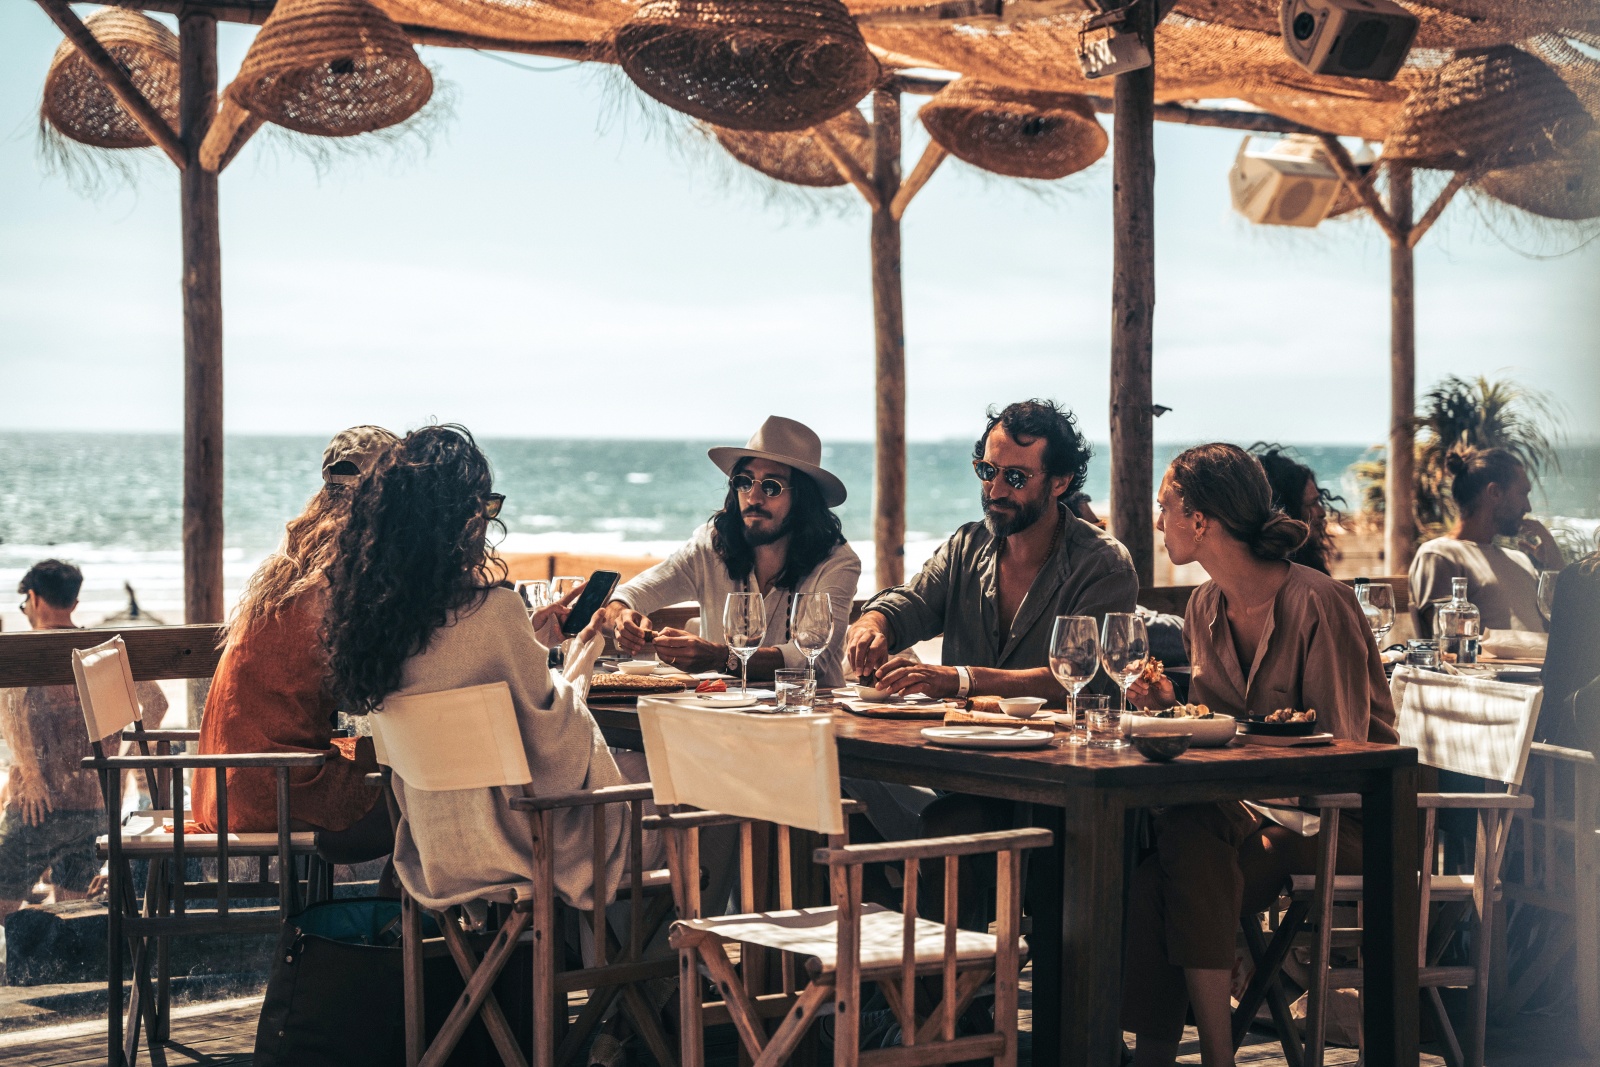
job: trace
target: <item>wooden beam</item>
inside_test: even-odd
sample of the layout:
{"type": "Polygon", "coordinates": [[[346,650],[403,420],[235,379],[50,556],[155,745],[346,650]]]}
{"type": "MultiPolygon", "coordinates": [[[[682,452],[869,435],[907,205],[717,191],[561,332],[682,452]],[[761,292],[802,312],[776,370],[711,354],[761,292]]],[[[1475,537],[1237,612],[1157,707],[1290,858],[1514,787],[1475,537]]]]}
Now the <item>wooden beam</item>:
{"type": "MultiPolygon", "coordinates": [[[[1113,200],[1114,252],[1112,304],[1110,427],[1112,533],[1130,551],[1141,587],[1153,585],[1154,538],[1153,519],[1153,312],[1155,299],[1154,190],[1155,166],[1153,138],[1155,77],[1154,65],[1116,77],[1113,134],[1113,200]]],[[[1154,5],[1148,0],[1133,5],[1128,22],[1155,55],[1154,5]]]]}
{"type": "Polygon", "coordinates": [[[876,431],[874,525],[877,586],[884,589],[904,582],[904,556],[906,491],[905,356],[902,293],[902,262],[900,224],[891,208],[901,189],[901,114],[899,93],[891,88],[873,91],[873,183],[876,195],[871,223],[871,262],[875,336],[876,431]]]}
{"type": "Polygon", "coordinates": [[[1409,230],[1406,241],[1410,247],[1414,248],[1439,217],[1457,193],[1476,177],[1475,173],[1467,168],[1455,173],[1423,215],[1409,230]]]}
{"type": "Polygon", "coordinates": [[[825,127],[819,125],[810,130],[818,145],[833,163],[836,169],[863,197],[874,212],[880,207],[879,191],[872,178],[860,165],[847,148],[825,127]]]}
{"type": "Polygon", "coordinates": [[[93,647],[121,633],[127,646],[130,668],[136,681],[199,678],[210,678],[220,658],[223,627],[216,625],[195,626],[153,626],[36,631],[0,634],[0,689],[76,684],[69,650],[93,647]]]}
{"type": "Polygon", "coordinates": [[[216,20],[209,14],[191,11],[180,16],[180,114],[186,165],[181,180],[182,286],[184,329],[184,427],[183,548],[185,623],[222,622],[224,615],[223,574],[223,394],[221,263],[217,174],[202,167],[199,154],[217,110],[216,20]]]}
{"type": "Polygon", "coordinates": [[[1344,182],[1358,197],[1392,242],[1406,239],[1404,231],[1398,226],[1390,210],[1385,208],[1372,185],[1377,172],[1376,166],[1365,177],[1360,174],[1348,152],[1335,135],[1321,134],[1320,138],[1334,168],[1344,182]]]}
{"type": "Polygon", "coordinates": [[[220,173],[264,123],[264,119],[243,108],[224,96],[220,109],[200,147],[199,162],[205,169],[214,173],[220,173]]]}
{"type": "Polygon", "coordinates": [[[1386,501],[1384,546],[1386,570],[1391,573],[1406,573],[1414,556],[1417,538],[1415,516],[1416,480],[1414,446],[1415,434],[1415,294],[1413,249],[1407,238],[1412,223],[1413,203],[1413,176],[1409,164],[1389,163],[1389,211],[1396,233],[1391,239],[1391,353],[1390,420],[1385,488],[1386,501]]]}
{"type": "Polygon", "coordinates": [[[889,209],[895,220],[900,220],[911,201],[933,175],[948,154],[946,150],[936,142],[930,141],[912,171],[897,191],[889,209]]]}
{"type": "Polygon", "coordinates": [[[186,156],[178,136],[132,81],[125,67],[112,56],[78,17],[65,0],[37,0],[40,6],[102,79],[115,98],[153,142],[162,149],[180,169],[186,165],[186,156]]]}

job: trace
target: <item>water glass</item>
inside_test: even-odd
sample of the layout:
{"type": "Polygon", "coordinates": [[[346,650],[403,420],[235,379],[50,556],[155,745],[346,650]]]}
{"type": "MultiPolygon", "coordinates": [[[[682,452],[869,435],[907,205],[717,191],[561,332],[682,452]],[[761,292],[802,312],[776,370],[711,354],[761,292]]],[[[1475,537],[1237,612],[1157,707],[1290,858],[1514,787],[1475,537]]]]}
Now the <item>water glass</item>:
{"type": "Polygon", "coordinates": [[[1122,712],[1120,708],[1112,708],[1108,699],[1102,698],[1105,702],[1105,707],[1087,713],[1087,724],[1088,746],[1097,748],[1118,749],[1128,746],[1122,735],[1121,722],[1122,712]]]}
{"type": "Polygon", "coordinates": [[[1088,725],[1090,715],[1107,711],[1110,706],[1110,698],[1103,694],[1080,694],[1075,699],[1076,710],[1073,714],[1073,723],[1066,743],[1073,745],[1087,745],[1090,740],[1088,725]]]}
{"type": "Polygon", "coordinates": [[[807,668],[785,668],[774,671],[774,680],[779,714],[808,714],[813,711],[816,691],[815,673],[807,668]]]}

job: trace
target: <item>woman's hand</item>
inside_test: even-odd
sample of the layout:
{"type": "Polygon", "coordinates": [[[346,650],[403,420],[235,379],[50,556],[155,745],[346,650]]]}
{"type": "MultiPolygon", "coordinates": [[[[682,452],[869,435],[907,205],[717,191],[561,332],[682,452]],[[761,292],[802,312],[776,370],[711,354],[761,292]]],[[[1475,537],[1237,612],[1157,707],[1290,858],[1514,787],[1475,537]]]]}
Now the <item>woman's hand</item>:
{"type": "Polygon", "coordinates": [[[570,591],[556,603],[533,612],[531,618],[536,636],[545,646],[552,646],[561,642],[565,636],[560,629],[570,614],[572,603],[581,592],[583,587],[581,582],[577,587],[570,591]]]}
{"type": "Polygon", "coordinates": [[[1167,676],[1161,675],[1153,686],[1142,677],[1127,688],[1128,703],[1141,710],[1159,710],[1171,707],[1177,703],[1173,684],[1167,676]]]}
{"type": "Polygon", "coordinates": [[[663,628],[657,632],[654,646],[660,660],[683,671],[692,673],[723,669],[727,664],[728,650],[726,646],[712,643],[685,631],[671,628],[663,628]]]}

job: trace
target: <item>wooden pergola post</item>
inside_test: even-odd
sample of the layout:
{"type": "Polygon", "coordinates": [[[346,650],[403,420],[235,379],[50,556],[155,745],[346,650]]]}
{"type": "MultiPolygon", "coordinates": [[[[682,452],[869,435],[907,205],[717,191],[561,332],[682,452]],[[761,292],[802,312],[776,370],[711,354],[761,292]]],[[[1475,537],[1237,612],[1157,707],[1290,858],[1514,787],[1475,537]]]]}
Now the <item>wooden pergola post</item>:
{"type": "MultiPolygon", "coordinates": [[[[1155,301],[1154,187],[1155,165],[1153,139],[1155,78],[1153,65],[1115,77],[1114,99],[1113,166],[1114,265],[1113,269],[1110,394],[1111,532],[1131,553],[1141,588],[1153,584],[1154,539],[1153,520],[1153,422],[1152,403],[1153,312],[1155,301]]],[[[1132,4],[1127,25],[1138,33],[1154,57],[1155,3],[1149,0],[1132,4]]]]}
{"type": "Polygon", "coordinates": [[[183,552],[185,623],[220,622],[224,615],[223,572],[223,396],[221,266],[217,173],[201,166],[199,153],[217,109],[216,17],[187,9],[179,18],[180,58],[180,137],[185,158],[181,176],[182,288],[184,331],[184,401],[183,552]]]}
{"type": "Polygon", "coordinates": [[[896,88],[878,88],[873,95],[873,168],[871,179],[876,199],[871,203],[871,266],[875,335],[876,442],[875,447],[874,540],[878,588],[897,586],[904,581],[906,484],[905,348],[903,316],[900,218],[894,207],[901,183],[901,127],[900,94],[896,88]]]}
{"type": "Polygon", "coordinates": [[[1415,285],[1412,231],[1413,211],[1413,174],[1410,165],[1395,162],[1389,166],[1389,214],[1393,225],[1390,237],[1391,299],[1390,410],[1385,487],[1384,554],[1389,574],[1407,573],[1417,547],[1415,459],[1415,285]]]}

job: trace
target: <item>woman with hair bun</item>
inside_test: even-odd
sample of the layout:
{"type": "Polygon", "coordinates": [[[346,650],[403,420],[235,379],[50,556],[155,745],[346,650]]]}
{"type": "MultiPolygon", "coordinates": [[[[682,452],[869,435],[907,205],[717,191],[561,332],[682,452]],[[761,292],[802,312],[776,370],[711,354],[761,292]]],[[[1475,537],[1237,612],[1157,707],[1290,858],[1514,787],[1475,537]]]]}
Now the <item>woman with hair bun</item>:
{"type": "MultiPolygon", "coordinates": [[[[1378,649],[1352,590],[1318,571],[1287,561],[1308,537],[1308,526],[1277,511],[1263,467],[1255,457],[1231,444],[1209,444],[1190,449],[1173,460],[1161,483],[1159,527],[1173,563],[1199,562],[1211,577],[1189,599],[1184,632],[1193,671],[1189,699],[1235,717],[1261,717],[1279,709],[1316,710],[1319,727],[1342,739],[1394,743],[1394,714],[1378,649]]],[[[1129,900],[1128,941],[1122,1008],[1124,1029],[1137,1034],[1136,1067],[1174,1063],[1188,1005],[1194,1009],[1204,1063],[1224,1067],[1234,1063],[1229,999],[1237,922],[1268,907],[1290,874],[1313,871],[1319,843],[1264,819],[1239,802],[1166,808],[1154,819],[1155,851],[1135,872],[1129,900]]],[[[1340,873],[1360,871],[1360,824],[1356,818],[1340,820],[1339,862],[1340,873]]],[[[1153,687],[1141,681],[1129,688],[1129,699],[1143,709],[1173,705],[1171,683],[1164,678],[1153,687]]]]}
{"type": "Polygon", "coordinates": [[[1432,632],[1433,605],[1450,598],[1452,578],[1467,578],[1469,600],[1479,608],[1483,627],[1544,633],[1546,626],[1537,604],[1537,579],[1539,569],[1560,569],[1565,561],[1549,529],[1528,516],[1532,484],[1523,463],[1509,450],[1460,447],[1446,456],[1446,468],[1451,477],[1451,494],[1459,515],[1449,534],[1426,542],[1419,549],[1409,570],[1413,620],[1418,635],[1425,636],[1432,632]],[[1494,543],[1497,537],[1516,541],[1517,548],[1506,548],[1494,543]]]}

